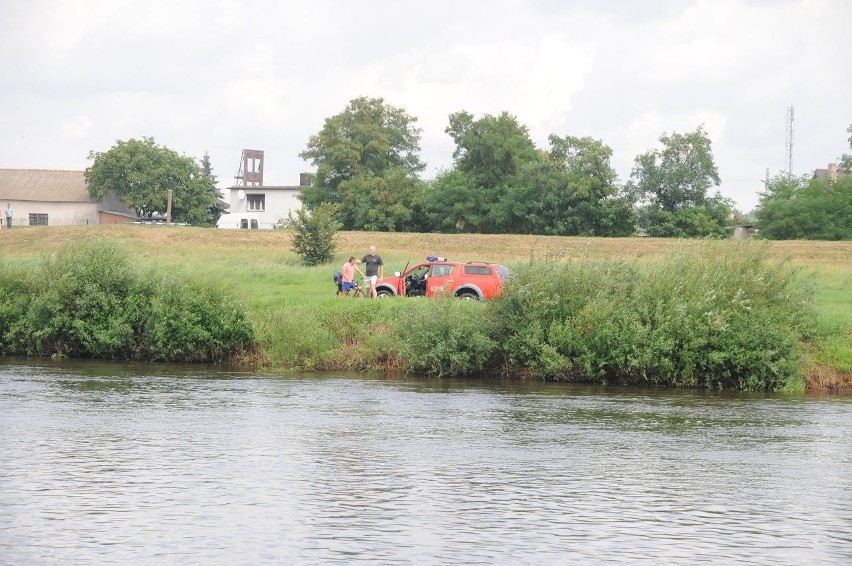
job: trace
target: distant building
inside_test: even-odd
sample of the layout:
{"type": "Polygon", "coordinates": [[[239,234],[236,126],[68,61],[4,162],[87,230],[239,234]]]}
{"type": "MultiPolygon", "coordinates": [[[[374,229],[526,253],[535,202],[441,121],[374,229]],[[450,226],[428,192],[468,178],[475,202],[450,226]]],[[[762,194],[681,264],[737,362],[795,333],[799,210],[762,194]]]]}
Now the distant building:
{"type": "Polygon", "coordinates": [[[296,186],[267,186],[263,184],[264,154],[262,150],[243,149],[239,169],[235,177],[235,185],[229,188],[229,210],[230,214],[251,213],[257,214],[261,228],[274,228],[280,219],[286,219],[290,213],[299,209],[302,205],[300,197],[302,189],[310,185],[311,176],[306,173],[300,174],[300,184],[296,186]]]}
{"type": "Polygon", "coordinates": [[[823,169],[817,169],[814,171],[813,178],[823,182],[832,182],[840,178],[846,177],[850,175],[849,173],[839,169],[837,163],[829,163],[827,168],[823,169]]]}
{"type": "MultiPolygon", "coordinates": [[[[299,197],[303,188],[310,184],[301,184],[297,186],[233,186],[228,188],[230,195],[228,200],[230,213],[257,213],[261,227],[267,228],[276,226],[279,220],[288,216],[289,212],[298,210],[302,204],[299,197]]],[[[303,175],[300,183],[308,183],[309,177],[303,175]]]]}
{"type": "Polygon", "coordinates": [[[93,200],[88,193],[84,171],[66,170],[21,169],[0,169],[0,208],[5,209],[8,202],[14,210],[13,226],[47,226],[121,223],[136,220],[137,216],[135,212],[124,204],[111,192],[102,200],[93,200]]]}

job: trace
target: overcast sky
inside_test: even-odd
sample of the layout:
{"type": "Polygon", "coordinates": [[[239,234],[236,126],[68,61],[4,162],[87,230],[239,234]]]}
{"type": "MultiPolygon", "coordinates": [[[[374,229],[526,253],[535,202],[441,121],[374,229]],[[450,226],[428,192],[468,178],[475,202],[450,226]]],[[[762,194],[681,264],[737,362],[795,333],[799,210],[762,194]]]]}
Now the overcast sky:
{"type": "Polygon", "coordinates": [[[786,169],[787,111],[793,105],[793,173],[804,175],[850,152],[846,129],[852,122],[852,0],[598,0],[436,0],[424,1],[260,0],[240,2],[229,0],[0,0],[0,168],[86,169],[89,150],[106,151],[117,141],[147,136],[177,152],[198,158],[208,151],[220,187],[232,186],[243,148],[265,150],[265,185],[295,185],[311,165],[298,157],[312,134],[357,96],[379,97],[418,119],[426,179],[452,164],[453,142],[445,132],[449,114],[465,109],[476,117],[507,111],[528,127],[533,142],[546,149],[548,134],[590,136],[609,145],[622,182],[628,180],[635,156],[658,147],[661,133],[687,133],[703,123],[711,139],[722,183],[719,189],[745,212],[754,208],[768,167],[771,175],[786,169]]]}

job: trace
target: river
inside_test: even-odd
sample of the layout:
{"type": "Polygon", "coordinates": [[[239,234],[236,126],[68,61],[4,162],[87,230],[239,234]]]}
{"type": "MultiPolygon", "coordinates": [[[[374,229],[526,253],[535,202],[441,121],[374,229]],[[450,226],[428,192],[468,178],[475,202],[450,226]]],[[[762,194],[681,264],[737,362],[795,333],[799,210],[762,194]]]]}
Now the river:
{"type": "Polygon", "coordinates": [[[601,388],[519,382],[434,380],[363,375],[274,375],[208,367],[0,358],[0,564],[661,564],[852,564],[852,397],[601,388]]]}

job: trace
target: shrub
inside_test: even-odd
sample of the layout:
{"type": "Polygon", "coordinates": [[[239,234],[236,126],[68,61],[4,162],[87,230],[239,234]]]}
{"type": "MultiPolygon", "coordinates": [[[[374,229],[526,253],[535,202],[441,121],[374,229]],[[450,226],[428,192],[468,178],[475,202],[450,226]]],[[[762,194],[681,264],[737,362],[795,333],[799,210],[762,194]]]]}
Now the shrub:
{"type": "Polygon", "coordinates": [[[144,330],[146,359],[192,362],[209,361],[222,361],[248,348],[253,339],[253,330],[242,308],[221,290],[217,288],[164,278],[157,282],[150,304],[150,315],[146,320],[144,330]]]}
{"type": "Polygon", "coordinates": [[[50,355],[100,358],[181,361],[220,361],[252,348],[253,331],[243,310],[221,291],[211,287],[141,274],[133,266],[125,249],[116,243],[101,239],[64,245],[55,256],[47,259],[30,274],[22,272],[4,273],[0,280],[0,331],[2,352],[9,354],[50,355]]]}
{"type": "Polygon", "coordinates": [[[339,223],[334,218],[338,211],[338,205],[325,203],[319,205],[309,212],[304,206],[296,211],[296,217],[289,215],[289,222],[293,230],[292,245],[293,251],[298,254],[306,265],[311,266],[318,265],[330,262],[333,257],[335,248],[334,236],[339,227],[339,223]]]}
{"type": "Polygon", "coordinates": [[[799,378],[801,344],[813,332],[812,292],[800,273],[788,265],[769,264],[762,249],[752,246],[713,245],[708,243],[679,250],[658,264],[614,262],[551,264],[532,263],[517,270],[502,299],[493,303],[494,328],[506,360],[511,368],[525,368],[534,376],[550,379],[750,389],[780,389],[799,378]]]}
{"type": "Polygon", "coordinates": [[[486,305],[475,301],[462,301],[449,296],[432,299],[409,299],[408,316],[396,320],[391,332],[399,339],[397,354],[406,361],[408,370],[432,377],[463,376],[479,373],[486,369],[496,351],[496,345],[491,337],[492,331],[487,315],[486,305]]]}

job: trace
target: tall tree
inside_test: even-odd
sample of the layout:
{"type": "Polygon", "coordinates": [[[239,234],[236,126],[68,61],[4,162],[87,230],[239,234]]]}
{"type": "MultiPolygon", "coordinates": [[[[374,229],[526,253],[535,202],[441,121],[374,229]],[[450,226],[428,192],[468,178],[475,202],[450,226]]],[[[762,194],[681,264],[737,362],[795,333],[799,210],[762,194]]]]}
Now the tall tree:
{"type": "Polygon", "coordinates": [[[601,141],[586,137],[581,138],[573,136],[560,137],[552,134],[549,138],[550,146],[550,159],[561,165],[571,178],[570,182],[574,192],[579,199],[599,200],[615,195],[618,189],[617,185],[618,175],[611,165],[612,149],[601,141]]]}
{"type": "Polygon", "coordinates": [[[549,158],[564,168],[568,179],[568,192],[563,215],[568,221],[569,235],[581,235],[622,236],[633,234],[635,227],[632,209],[632,202],[621,190],[618,184],[618,176],[611,164],[613,150],[601,140],[585,137],[550,135],[549,140],[551,146],[549,158]]]}
{"type": "Polygon", "coordinates": [[[213,204],[208,208],[207,223],[215,225],[222,214],[228,211],[229,206],[224,200],[223,194],[218,188],[216,184],[217,178],[212,172],[212,167],[209,156],[209,154],[206,150],[201,161],[201,174],[206,186],[206,190],[213,196],[214,200],[213,204]]]}
{"type": "Polygon", "coordinates": [[[731,231],[726,222],[733,203],[716,192],[713,196],[707,197],[709,189],[720,184],[719,174],[713,157],[711,139],[700,125],[695,131],[684,134],[664,134],[658,139],[662,144],[662,149],[651,150],[635,158],[629,188],[646,201],[647,205],[641,216],[650,235],[664,237],[688,237],[725,236],[731,231]]]}
{"type": "Polygon", "coordinates": [[[398,230],[406,227],[419,198],[419,185],[417,176],[426,166],[419,158],[421,130],[415,127],[416,120],[401,109],[386,104],[383,99],[360,97],[352,100],[344,111],[325,120],[323,128],[311,137],[300,157],[312,163],[317,169],[312,186],[303,190],[301,199],[310,210],[322,203],[340,204],[339,213],[344,229],[398,230]]]}
{"type": "Polygon", "coordinates": [[[610,163],[612,150],[601,141],[586,137],[550,135],[549,139],[551,147],[542,160],[526,164],[500,204],[510,221],[509,226],[511,232],[563,235],[628,235],[634,232],[635,223],[632,217],[632,203],[620,194],[617,175],[610,163]]]}
{"type": "Polygon", "coordinates": [[[157,145],[152,137],[144,137],[140,140],[119,141],[107,152],[90,151],[88,158],[94,162],[86,169],[85,176],[90,196],[96,199],[103,198],[110,189],[127,205],[136,210],[140,217],[150,218],[155,213],[163,214],[167,211],[168,191],[172,190],[172,220],[202,225],[207,219],[208,212],[214,201],[197,163],[190,157],[180,155],[170,149],[157,145]]]}
{"type": "Polygon", "coordinates": [[[516,117],[504,112],[497,116],[487,114],[476,121],[472,115],[464,110],[450,115],[449,124],[445,131],[450,135],[456,145],[453,155],[457,169],[471,178],[474,185],[486,190],[493,190],[510,184],[519,173],[524,164],[538,160],[540,156],[529,136],[527,127],[519,123],[516,117]]]}
{"type": "Polygon", "coordinates": [[[423,224],[420,230],[428,232],[433,231],[452,233],[483,232],[489,204],[485,202],[486,192],[472,189],[469,184],[469,178],[456,168],[440,172],[433,181],[428,184],[423,194],[423,224]]]}
{"type": "Polygon", "coordinates": [[[516,182],[508,188],[504,197],[496,206],[501,207],[508,221],[509,231],[514,233],[564,235],[575,233],[568,225],[571,223],[567,203],[570,199],[569,176],[562,165],[549,159],[544,159],[524,165],[516,182]]]}
{"type": "Polygon", "coordinates": [[[453,227],[453,231],[472,232],[512,232],[512,219],[502,204],[509,188],[515,185],[525,164],[540,160],[541,156],[531,140],[526,127],[519,123],[515,117],[505,112],[498,116],[486,115],[479,119],[474,119],[473,115],[465,111],[450,114],[449,125],[445,131],[451,136],[456,145],[453,172],[439,177],[424,196],[424,205],[427,216],[435,227],[453,227]]]}
{"type": "Polygon", "coordinates": [[[760,193],[760,202],[755,213],[759,230],[759,236],[763,238],[791,240],[798,239],[823,240],[852,240],[852,177],[844,176],[834,181],[819,181],[810,175],[794,176],[784,172],[777,175],[768,181],[764,192],[760,193]]]}
{"type": "Polygon", "coordinates": [[[415,228],[416,216],[420,206],[423,184],[419,179],[409,174],[401,167],[392,167],[382,176],[368,174],[359,176],[340,185],[344,196],[344,202],[351,203],[353,224],[361,229],[375,231],[409,231],[415,228]]]}

